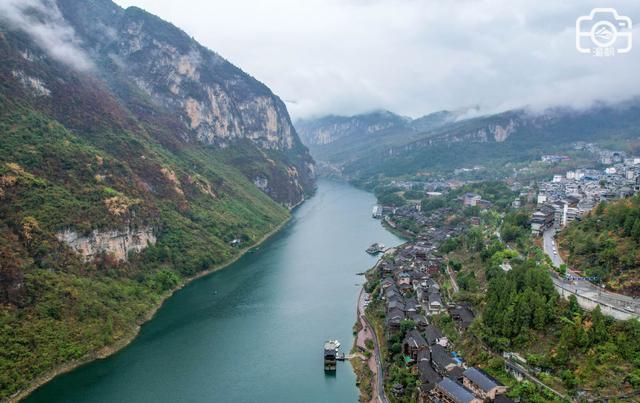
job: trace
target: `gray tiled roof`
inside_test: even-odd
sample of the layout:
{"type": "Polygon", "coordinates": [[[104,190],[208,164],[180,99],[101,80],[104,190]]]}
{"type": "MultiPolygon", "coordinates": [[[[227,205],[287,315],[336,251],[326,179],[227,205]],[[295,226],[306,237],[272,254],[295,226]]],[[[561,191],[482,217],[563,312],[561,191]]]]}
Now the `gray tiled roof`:
{"type": "Polygon", "coordinates": [[[425,332],[425,334],[427,342],[431,345],[435,344],[436,343],[438,339],[442,338],[443,336],[441,332],[437,327],[432,324],[430,324],[426,327],[425,332]]]}
{"type": "Polygon", "coordinates": [[[433,368],[429,362],[429,361],[424,360],[422,361],[418,361],[417,368],[418,366],[418,371],[421,382],[426,383],[435,384],[439,382],[442,378],[433,368]]]}
{"type": "Polygon", "coordinates": [[[472,366],[464,371],[463,375],[479,387],[484,391],[487,392],[496,387],[500,385],[494,380],[487,375],[472,366]]]}
{"type": "Polygon", "coordinates": [[[438,387],[452,397],[456,402],[463,403],[467,403],[472,401],[477,398],[469,391],[465,388],[448,378],[444,378],[438,383],[438,387]]]}

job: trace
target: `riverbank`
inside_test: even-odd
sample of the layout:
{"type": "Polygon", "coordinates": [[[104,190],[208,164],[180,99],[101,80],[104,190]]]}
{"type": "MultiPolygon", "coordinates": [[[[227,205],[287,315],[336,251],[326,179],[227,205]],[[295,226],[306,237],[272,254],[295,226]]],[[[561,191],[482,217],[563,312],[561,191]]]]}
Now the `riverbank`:
{"type": "Polygon", "coordinates": [[[319,347],[328,339],[342,340],[346,348],[353,339],[352,327],[355,321],[355,307],[362,280],[359,274],[374,265],[377,259],[363,252],[373,241],[395,246],[402,241],[380,226],[380,222],[370,217],[370,206],[376,202],[372,195],[344,183],[320,179],[317,194],[292,212],[293,220],[262,246],[255,248],[230,267],[193,282],[164,303],[152,320],[142,327],[139,334],[128,347],[105,359],[95,361],[58,377],[30,395],[24,403],[72,403],[77,402],[108,403],[119,401],[134,403],[187,401],[197,403],[209,403],[212,396],[223,402],[248,401],[275,403],[286,401],[326,401],[355,402],[359,399],[355,375],[350,365],[340,365],[336,374],[324,374],[319,347]]]}
{"type": "Polygon", "coordinates": [[[388,231],[405,241],[408,241],[414,238],[415,238],[415,234],[412,234],[408,232],[398,228],[395,226],[385,218],[384,217],[381,221],[383,227],[388,231]]]}
{"type": "MultiPolygon", "coordinates": [[[[360,392],[360,401],[369,403],[388,402],[384,389],[384,376],[383,372],[381,351],[376,330],[366,317],[366,306],[365,301],[370,301],[371,295],[365,291],[365,285],[369,281],[369,277],[375,273],[382,259],[382,256],[365,274],[365,281],[359,295],[357,302],[357,319],[353,329],[358,329],[354,343],[353,351],[359,350],[365,352],[366,361],[353,362],[359,358],[354,358],[351,362],[355,373],[360,392]]],[[[394,252],[395,248],[391,248],[388,251],[394,252]]]]}
{"type": "Polygon", "coordinates": [[[363,310],[366,293],[363,287],[358,297],[358,303],[356,312],[357,320],[354,326],[354,331],[355,337],[353,343],[350,362],[356,375],[356,384],[360,391],[359,401],[362,402],[374,403],[378,401],[376,385],[377,370],[374,355],[373,356],[370,334],[370,330],[364,318],[363,310]]]}
{"type": "MultiPolygon", "coordinates": [[[[157,303],[139,323],[137,323],[130,333],[110,345],[89,353],[80,359],[68,362],[42,375],[31,382],[29,386],[10,397],[6,401],[12,403],[18,402],[27,397],[37,389],[52,380],[58,376],[71,371],[81,366],[96,360],[107,358],[129,345],[138,335],[142,326],[153,318],[166,301],[176,292],[193,281],[228,267],[243,257],[246,253],[259,246],[276,234],[286,225],[291,221],[291,215],[289,217],[263,236],[253,244],[241,249],[237,255],[233,257],[228,261],[214,266],[208,269],[186,278],[181,283],[165,294],[161,296],[157,303]]],[[[302,204],[304,200],[292,208],[292,210],[302,204]]]]}

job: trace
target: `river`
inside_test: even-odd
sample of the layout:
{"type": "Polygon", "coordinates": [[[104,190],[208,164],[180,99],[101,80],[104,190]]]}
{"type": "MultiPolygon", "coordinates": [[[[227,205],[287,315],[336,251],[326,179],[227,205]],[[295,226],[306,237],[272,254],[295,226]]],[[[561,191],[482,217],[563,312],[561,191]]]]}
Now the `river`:
{"type": "Polygon", "coordinates": [[[347,353],[353,342],[352,328],[356,318],[356,300],[364,277],[355,275],[373,266],[375,259],[363,251],[373,241],[395,246],[401,241],[382,227],[378,221],[371,218],[371,207],[376,203],[373,195],[339,182],[320,180],[317,193],[293,212],[293,218],[280,232],[227,268],[192,282],[168,299],[152,320],[143,326],[138,337],[126,348],[104,360],[95,361],[56,378],[33,393],[26,402],[274,402],[358,402],[358,393],[352,368],[348,362],[339,363],[335,376],[324,375],[321,348],[325,339],[338,338],[347,353]]]}

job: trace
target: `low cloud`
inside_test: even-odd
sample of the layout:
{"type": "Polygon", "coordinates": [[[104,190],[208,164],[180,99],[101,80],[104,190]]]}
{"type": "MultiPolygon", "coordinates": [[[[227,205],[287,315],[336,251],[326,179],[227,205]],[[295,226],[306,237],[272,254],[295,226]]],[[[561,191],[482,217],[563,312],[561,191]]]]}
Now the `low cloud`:
{"type": "Polygon", "coordinates": [[[477,107],[479,112],[494,112],[527,105],[534,109],[563,105],[579,108],[586,107],[597,101],[614,102],[640,95],[640,33],[637,25],[634,31],[635,47],[630,53],[603,58],[577,53],[575,46],[575,25],[577,17],[587,14],[595,7],[613,7],[636,22],[640,22],[640,2],[624,0],[573,0],[553,1],[525,0],[221,0],[213,2],[206,0],[115,0],[123,6],[136,5],[170,21],[266,84],[286,101],[292,115],[299,118],[328,114],[351,114],[382,108],[414,117],[438,110],[477,107]]]}
{"type": "MultiPolygon", "coordinates": [[[[188,6],[169,0],[116,0],[123,5],[136,5],[169,20],[268,85],[287,102],[293,117],[306,117],[331,113],[349,114],[382,108],[413,117],[433,111],[477,106],[481,112],[492,112],[528,105],[535,109],[559,105],[585,107],[598,100],[613,102],[640,94],[640,78],[636,71],[640,63],[640,37],[635,29],[636,48],[629,54],[600,58],[578,53],[575,48],[575,20],[603,2],[595,0],[540,1],[536,0],[308,0],[303,2],[296,0],[244,0],[222,1],[190,0],[188,6]]],[[[619,12],[640,22],[640,2],[612,0],[606,6],[617,8],[619,12]]]]}
{"type": "Polygon", "coordinates": [[[82,49],[73,29],[67,24],[54,1],[50,0],[0,0],[0,19],[14,29],[19,29],[27,33],[49,56],[74,68],[81,71],[90,70],[93,66],[92,61],[82,49]]]}

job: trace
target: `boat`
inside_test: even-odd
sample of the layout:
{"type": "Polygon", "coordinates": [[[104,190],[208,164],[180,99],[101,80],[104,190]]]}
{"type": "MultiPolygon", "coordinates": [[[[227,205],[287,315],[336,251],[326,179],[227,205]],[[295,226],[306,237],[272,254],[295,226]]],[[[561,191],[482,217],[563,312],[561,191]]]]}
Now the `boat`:
{"type": "Polygon", "coordinates": [[[336,365],[338,357],[338,352],[340,344],[337,340],[327,340],[324,345],[324,368],[325,372],[336,372],[336,365]]]}
{"type": "Polygon", "coordinates": [[[370,246],[370,247],[366,249],[366,252],[372,255],[375,255],[384,252],[385,248],[386,247],[382,244],[378,243],[375,243],[370,246]]]}

